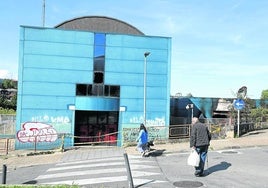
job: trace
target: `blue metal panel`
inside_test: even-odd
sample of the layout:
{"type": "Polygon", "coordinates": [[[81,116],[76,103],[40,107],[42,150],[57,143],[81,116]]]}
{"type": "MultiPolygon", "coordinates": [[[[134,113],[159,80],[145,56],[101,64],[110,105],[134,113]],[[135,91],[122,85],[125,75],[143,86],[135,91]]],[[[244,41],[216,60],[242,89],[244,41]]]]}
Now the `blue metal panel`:
{"type": "Polygon", "coordinates": [[[76,57],[91,57],[93,53],[92,50],[92,46],[88,45],[80,44],[57,43],[53,42],[49,42],[31,41],[25,41],[24,44],[24,49],[25,49],[24,53],[27,54],[47,55],[61,56],[76,57]]]}
{"type": "Polygon", "coordinates": [[[127,85],[120,88],[120,98],[123,99],[131,99],[135,98],[134,99],[138,98],[138,97],[143,99],[143,94],[144,90],[143,86],[133,86],[129,85],[128,87],[127,85]]]}
{"type": "Polygon", "coordinates": [[[163,112],[164,115],[166,113],[165,109],[166,105],[166,100],[157,99],[153,99],[155,100],[148,98],[150,99],[146,100],[147,107],[147,111],[150,112],[163,112]]]}
{"type": "Polygon", "coordinates": [[[122,123],[125,124],[136,124],[137,128],[139,124],[142,123],[143,123],[143,114],[142,110],[138,111],[128,111],[128,110],[125,112],[121,112],[122,119],[122,123]]]}
{"type": "Polygon", "coordinates": [[[23,35],[21,35],[21,39],[27,40],[40,41],[48,41],[64,43],[69,43],[86,44],[93,45],[94,39],[94,33],[79,31],[69,31],[51,28],[26,27],[21,28],[23,29],[25,28],[25,31],[23,35]]]}
{"type": "MultiPolygon", "coordinates": [[[[131,112],[125,111],[127,112],[121,112],[122,119],[122,123],[125,124],[137,124],[135,125],[138,129],[140,123],[143,123],[143,113],[141,112],[131,112]]],[[[147,121],[147,126],[166,126],[165,117],[165,115],[161,112],[148,112],[147,115],[148,116],[147,121]]]]}
{"type": "MultiPolygon", "coordinates": [[[[105,82],[110,84],[115,83],[121,85],[120,98],[120,106],[127,106],[127,111],[122,113],[130,119],[138,119],[143,118],[143,98],[144,82],[143,78],[144,74],[144,52],[149,51],[152,53],[147,58],[147,79],[146,83],[147,91],[146,104],[147,121],[153,125],[156,119],[162,119],[164,125],[169,124],[169,113],[170,77],[170,51],[171,47],[169,38],[151,37],[144,36],[140,37],[123,35],[107,35],[106,40],[106,53],[105,82]],[[132,114],[132,118],[130,114],[132,114]]],[[[125,121],[129,123],[140,123],[140,121],[125,121]]]]}
{"type": "Polygon", "coordinates": [[[167,63],[152,61],[147,61],[147,74],[155,74],[163,76],[161,75],[163,75],[167,77],[168,77],[168,68],[167,63]]]}
{"type": "Polygon", "coordinates": [[[162,37],[144,36],[124,35],[117,35],[107,34],[106,37],[106,45],[115,47],[118,46],[126,46],[134,48],[147,48],[152,49],[153,47],[159,49],[168,49],[169,47],[169,42],[170,38],[166,37],[162,37]]]}
{"type": "Polygon", "coordinates": [[[105,83],[108,84],[125,85],[139,86],[143,85],[143,74],[124,73],[114,72],[106,72],[105,77],[105,83]]]}
{"type": "MultiPolygon", "coordinates": [[[[143,78],[143,74],[139,74],[123,73],[107,72],[105,75],[105,82],[106,84],[110,84],[127,85],[139,86],[143,86],[144,82],[143,78]]],[[[164,87],[166,88],[167,84],[167,76],[165,75],[157,75],[147,74],[147,87],[153,86],[155,87],[159,86],[164,87]]]]}
{"type": "Polygon", "coordinates": [[[74,104],[74,97],[67,97],[49,96],[37,96],[25,95],[23,96],[22,97],[22,101],[23,105],[22,109],[37,109],[35,110],[42,109],[49,109],[66,110],[67,108],[67,104],[74,104]]]}
{"type": "Polygon", "coordinates": [[[123,62],[119,60],[111,59],[106,58],[105,69],[106,72],[114,72],[129,73],[133,73],[137,74],[138,73],[142,73],[143,75],[144,67],[143,61],[133,60],[124,60],[123,62]]]}
{"type": "MultiPolygon", "coordinates": [[[[143,74],[144,72],[144,60],[140,61],[136,60],[137,61],[126,60],[122,62],[118,60],[110,59],[106,59],[105,68],[106,72],[118,72],[125,73],[123,72],[130,73],[138,73],[143,74]]],[[[166,75],[168,71],[168,67],[167,67],[166,63],[158,62],[148,62],[147,60],[147,73],[158,74],[162,74],[166,75]]]]}
{"type": "Polygon", "coordinates": [[[36,109],[38,108],[32,109],[23,109],[21,122],[44,122],[50,124],[56,123],[54,124],[65,123],[70,124],[72,120],[73,111],[67,109],[67,105],[66,108],[61,110],[51,109],[36,109]]]}
{"type": "Polygon", "coordinates": [[[168,75],[159,75],[153,74],[155,75],[149,74],[147,74],[147,87],[152,87],[152,86],[156,87],[158,86],[166,88],[168,79],[167,76],[168,75]]]}
{"type": "Polygon", "coordinates": [[[76,89],[75,84],[65,83],[60,83],[62,84],[49,82],[50,83],[44,82],[24,82],[23,85],[23,94],[26,95],[37,95],[41,97],[42,96],[66,96],[73,97],[75,94],[76,89]]]}
{"type": "MultiPolygon", "coordinates": [[[[91,72],[84,70],[79,71],[67,70],[46,69],[40,69],[28,68],[24,68],[24,81],[46,82],[66,83],[70,82],[71,83],[84,83],[84,82],[88,83],[92,82],[92,72],[91,72]]],[[[60,85],[57,87],[61,87],[60,85]]]]}
{"type": "Polygon", "coordinates": [[[76,97],[76,99],[75,106],[76,110],[84,110],[101,111],[119,111],[119,99],[117,98],[110,98],[92,97],[76,97]]]}
{"type": "Polygon", "coordinates": [[[147,95],[150,96],[150,99],[153,99],[166,100],[166,97],[165,96],[167,88],[165,87],[148,87],[147,90],[147,95]]]}
{"type": "Polygon", "coordinates": [[[107,59],[111,59],[128,60],[139,61],[140,59],[141,63],[143,63],[144,57],[144,52],[146,51],[150,51],[151,53],[151,55],[149,56],[148,57],[148,61],[157,62],[166,62],[167,60],[167,52],[169,51],[163,50],[158,50],[153,47],[149,50],[146,48],[139,48],[141,49],[134,48],[130,48],[126,46],[122,46],[120,47],[106,47],[106,49],[107,59]],[[150,57],[153,55],[154,53],[154,56],[150,57]]]}
{"type": "Polygon", "coordinates": [[[121,98],[120,101],[120,106],[126,106],[127,108],[127,113],[130,112],[142,112],[143,114],[143,98],[131,99],[130,101],[128,98],[124,99],[125,98],[121,98]]]}
{"type": "Polygon", "coordinates": [[[93,69],[93,58],[87,58],[89,57],[84,58],[76,57],[56,56],[40,55],[25,55],[24,58],[25,64],[24,62],[24,67],[27,68],[31,67],[32,68],[36,68],[40,69],[44,68],[49,69],[68,70],[83,70],[92,71],[93,69]]]}

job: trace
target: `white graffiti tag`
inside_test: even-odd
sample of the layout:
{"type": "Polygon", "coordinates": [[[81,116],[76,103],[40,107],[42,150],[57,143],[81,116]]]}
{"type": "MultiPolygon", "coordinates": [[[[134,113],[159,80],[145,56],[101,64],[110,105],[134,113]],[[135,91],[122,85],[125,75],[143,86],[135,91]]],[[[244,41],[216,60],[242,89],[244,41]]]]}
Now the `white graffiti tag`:
{"type": "MultiPolygon", "coordinates": [[[[147,119],[146,121],[146,125],[149,126],[165,126],[165,119],[164,117],[160,118],[155,117],[157,118],[153,119],[147,119]]],[[[129,119],[130,123],[140,123],[144,121],[144,119],[141,115],[140,117],[133,117],[129,119]]]]}
{"type": "Polygon", "coordinates": [[[17,133],[17,137],[20,142],[53,142],[57,140],[57,133],[55,129],[50,125],[44,123],[36,122],[27,122],[22,125],[22,130],[18,131],[17,133]]]}

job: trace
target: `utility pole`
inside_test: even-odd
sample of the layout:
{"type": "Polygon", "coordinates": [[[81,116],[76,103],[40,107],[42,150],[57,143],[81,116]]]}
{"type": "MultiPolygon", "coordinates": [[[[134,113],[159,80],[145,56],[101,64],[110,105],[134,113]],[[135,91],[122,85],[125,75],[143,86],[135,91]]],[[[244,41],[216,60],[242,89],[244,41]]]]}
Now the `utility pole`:
{"type": "Polygon", "coordinates": [[[42,13],[43,16],[42,17],[43,27],[45,27],[45,0],[43,0],[43,15],[42,13]]]}
{"type": "Polygon", "coordinates": [[[146,127],[146,95],[147,95],[146,91],[147,87],[146,89],[147,85],[146,87],[147,82],[146,84],[147,80],[147,56],[151,55],[150,54],[150,52],[145,52],[144,55],[144,124],[146,127]]]}

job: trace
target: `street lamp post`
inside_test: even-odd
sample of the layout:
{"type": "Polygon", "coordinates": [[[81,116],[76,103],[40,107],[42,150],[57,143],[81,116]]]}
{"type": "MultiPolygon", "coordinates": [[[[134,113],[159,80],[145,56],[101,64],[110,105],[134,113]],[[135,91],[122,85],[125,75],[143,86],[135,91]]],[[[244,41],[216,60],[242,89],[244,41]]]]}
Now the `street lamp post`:
{"type": "Polygon", "coordinates": [[[192,104],[187,104],[186,108],[187,110],[191,109],[191,122],[192,124],[193,116],[193,111],[194,105],[192,104]]]}
{"type": "Polygon", "coordinates": [[[146,89],[147,73],[147,56],[151,55],[150,54],[150,52],[145,52],[144,55],[144,110],[143,108],[144,114],[144,124],[146,127],[146,89]]]}

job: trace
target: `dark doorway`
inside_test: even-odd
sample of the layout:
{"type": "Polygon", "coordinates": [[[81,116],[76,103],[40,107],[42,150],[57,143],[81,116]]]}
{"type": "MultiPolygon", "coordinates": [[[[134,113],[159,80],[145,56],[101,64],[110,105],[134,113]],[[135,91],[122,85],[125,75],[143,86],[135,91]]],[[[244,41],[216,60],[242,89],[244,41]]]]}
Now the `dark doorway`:
{"type": "Polygon", "coordinates": [[[120,114],[116,111],[75,111],[75,145],[116,145],[117,138],[118,124],[118,116],[120,114]]]}

